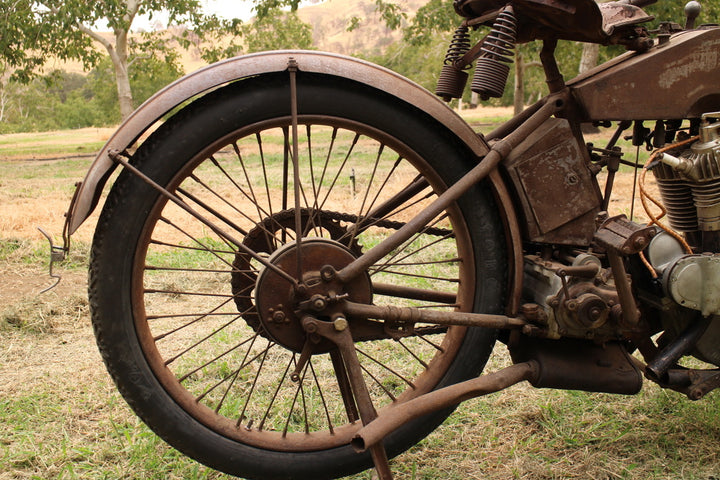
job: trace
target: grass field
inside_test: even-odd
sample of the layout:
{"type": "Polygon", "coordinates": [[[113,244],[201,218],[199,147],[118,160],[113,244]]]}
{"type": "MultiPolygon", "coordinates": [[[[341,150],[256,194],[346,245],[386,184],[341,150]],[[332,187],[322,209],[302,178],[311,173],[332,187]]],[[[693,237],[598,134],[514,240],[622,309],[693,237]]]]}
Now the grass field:
{"type": "MultiPolygon", "coordinates": [[[[118,394],[103,366],[90,328],[86,290],[87,255],[96,216],[91,218],[73,238],[72,255],[60,268],[64,278],[57,288],[41,296],[38,292],[52,282],[47,275],[47,242],[35,229],[40,225],[58,238],[75,181],[81,180],[92,159],[31,160],[27,158],[54,157],[96,150],[107,137],[108,131],[84,131],[18,136],[0,136],[0,262],[4,279],[0,300],[0,479],[135,479],[206,479],[229,478],[188,459],[168,446],[139,421],[118,394]]],[[[634,397],[534,389],[524,384],[488,397],[467,402],[426,440],[392,461],[396,479],[686,479],[720,479],[720,396],[716,391],[697,403],[647,382],[642,392],[634,397]]],[[[626,212],[632,176],[624,174],[618,180],[620,194],[612,207],[626,212]]],[[[502,348],[497,347],[487,371],[497,370],[510,362],[502,348]]],[[[494,121],[480,114],[471,121],[483,125],[494,121]]],[[[371,471],[348,478],[371,479],[371,471]]]]}

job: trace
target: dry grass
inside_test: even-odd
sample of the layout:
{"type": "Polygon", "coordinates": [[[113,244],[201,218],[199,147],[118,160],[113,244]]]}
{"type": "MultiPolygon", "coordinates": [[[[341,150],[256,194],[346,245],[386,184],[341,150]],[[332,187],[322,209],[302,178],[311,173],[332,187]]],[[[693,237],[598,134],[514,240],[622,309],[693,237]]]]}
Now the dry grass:
{"type": "MultiPolygon", "coordinates": [[[[64,268],[64,279],[56,290],[41,296],[36,293],[50,283],[40,255],[47,243],[35,233],[34,222],[47,225],[58,234],[73,182],[82,177],[88,162],[62,162],[32,163],[1,161],[0,166],[0,255],[4,282],[0,296],[0,479],[67,478],[228,478],[176,453],[141,424],[121,399],[105,371],[95,346],[87,314],[85,268],[80,257],[64,268]]],[[[487,398],[467,402],[426,440],[392,462],[396,479],[702,479],[720,478],[720,396],[716,393],[694,404],[680,395],[646,383],[644,391],[633,397],[533,389],[523,384],[487,398]]],[[[92,220],[80,232],[80,256],[86,255],[92,220]]],[[[499,348],[488,370],[499,369],[510,361],[499,348]]],[[[370,471],[351,478],[370,479],[370,471]]],[[[621,181],[630,184],[625,175],[621,181]]]]}

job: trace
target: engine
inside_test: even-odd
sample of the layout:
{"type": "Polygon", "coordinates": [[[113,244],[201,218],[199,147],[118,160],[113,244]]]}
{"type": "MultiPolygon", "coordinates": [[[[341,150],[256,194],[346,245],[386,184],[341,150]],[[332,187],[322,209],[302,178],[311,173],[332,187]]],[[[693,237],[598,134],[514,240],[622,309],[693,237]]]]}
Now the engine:
{"type": "Polygon", "coordinates": [[[664,232],[655,237],[647,249],[647,258],[659,276],[664,294],[683,309],[665,308],[662,314],[663,326],[670,336],[678,335],[692,322],[697,322],[697,314],[691,315],[693,311],[714,319],[696,345],[694,355],[703,360],[720,366],[720,120],[720,112],[703,115],[699,139],[688,148],[667,152],[660,157],[661,164],[653,169],[670,225],[676,232],[682,232],[693,252],[689,253],[679,240],[664,232]]]}
{"type": "Polygon", "coordinates": [[[708,120],[714,116],[720,116],[719,112],[705,115],[700,130],[700,139],[691,145],[689,149],[663,154],[660,158],[661,163],[653,169],[663,200],[671,227],[678,232],[683,232],[693,246],[708,252],[720,252],[720,121],[712,123],[708,120]]]}
{"type": "MultiPolygon", "coordinates": [[[[681,234],[658,230],[649,235],[640,225],[621,219],[614,219],[618,231],[645,233],[639,237],[646,258],[656,278],[651,278],[649,271],[636,254],[629,263],[632,276],[626,281],[638,284],[630,286],[638,295],[641,309],[660,322],[659,326],[665,333],[660,346],[671,343],[692,325],[702,321],[702,317],[709,319],[709,325],[691,353],[706,362],[720,366],[720,119],[720,113],[704,115],[699,140],[664,154],[653,169],[672,230],[681,234]]],[[[562,248],[551,255],[529,255],[525,257],[522,313],[528,320],[543,327],[547,337],[556,339],[564,337],[582,338],[601,343],[622,338],[635,328],[623,314],[618,295],[618,286],[610,268],[603,268],[607,260],[601,251],[594,255],[590,249],[584,253],[562,254],[562,248]]]]}

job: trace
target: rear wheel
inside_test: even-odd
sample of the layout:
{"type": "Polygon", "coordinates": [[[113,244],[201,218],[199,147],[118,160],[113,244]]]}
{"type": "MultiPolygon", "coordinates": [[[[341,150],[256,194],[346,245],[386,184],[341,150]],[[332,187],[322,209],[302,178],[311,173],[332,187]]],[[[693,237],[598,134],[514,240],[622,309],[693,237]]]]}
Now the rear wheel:
{"type": "MultiPolygon", "coordinates": [[[[341,356],[332,342],[309,335],[301,325],[306,311],[323,321],[338,319],[343,301],[444,310],[499,312],[505,275],[502,228],[488,187],[477,186],[402,245],[349,283],[323,281],[322,268],[342,269],[399,228],[466,171],[468,152],[453,136],[412,107],[351,82],[298,73],[299,174],[293,174],[293,142],[287,74],[250,79],[210,94],[178,114],[156,131],[132,157],[133,164],[192,208],[184,211],[133,173],[123,172],[112,189],[100,219],[92,250],[90,293],[94,326],[101,353],[122,394],[142,419],[170,444],[197,460],[227,473],[254,478],[321,478],[341,476],[373,466],[369,456],[355,453],[348,444],[360,425],[358,409],[341,356]]],[[[347,317],[365,378],[377,410],[480,373],[494,342],[493,330],[400,325],[347,317]]],[[[394,456],[422,439],[450,413],[444,410],[405,425],[384,441],[389,454],[394,456]]]]}

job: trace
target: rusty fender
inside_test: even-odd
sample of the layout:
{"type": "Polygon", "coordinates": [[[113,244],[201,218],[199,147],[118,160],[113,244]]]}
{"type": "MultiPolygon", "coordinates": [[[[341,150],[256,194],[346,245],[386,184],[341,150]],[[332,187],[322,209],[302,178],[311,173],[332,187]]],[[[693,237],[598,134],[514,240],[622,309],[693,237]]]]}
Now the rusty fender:
{"type": "MultiPolygon", "coordinates": [[[[249,77],[287,70],[289,58],[294,58],[300,70],[350,79],[388,93],[400,100],[424,111],[455,134],[479,159],[490,151],[484,140],[472,130],[466,122],[430,92],[407,79],[389,70],[361,60],[335,54],[306,51],[273,51],[232,58],[209,66],[187,75],[164,88],[149,99],[126,119],[98,154],[77,191],[68,213],[68,230],[70,234],[74,233],[93,211],[97,204],[105,183],[117,164],[110,157],[110,152],[116,151],[121,152],[135,145],[144,133],[148,131],[177,106],[212,89],[220,88],[227,83],[249,77]]],[[[496,183],[500,181],[498,176],[492,176],[490,181],[496,183]]],[[[504,211],[512,210],[510,205],[501,205],[504,211]]],[[[501,185],[495,191],[503,192],[505,188],[501,185]]]]}
{"type": "Polygon", "coordinates": [[[359,430],[351,442],[354,449],[360,452],[364,451],[379,442],[387,435],[409,421],[431,412],[456,405],[468,399],[494,393],[526,380],[534,384],[541,369],[535,360],[530,361],[513,365],[493,373],[484,375],[425,394],[409,401],[396,408],[391,407],[382,411],[378,417],[359,430]]]}

